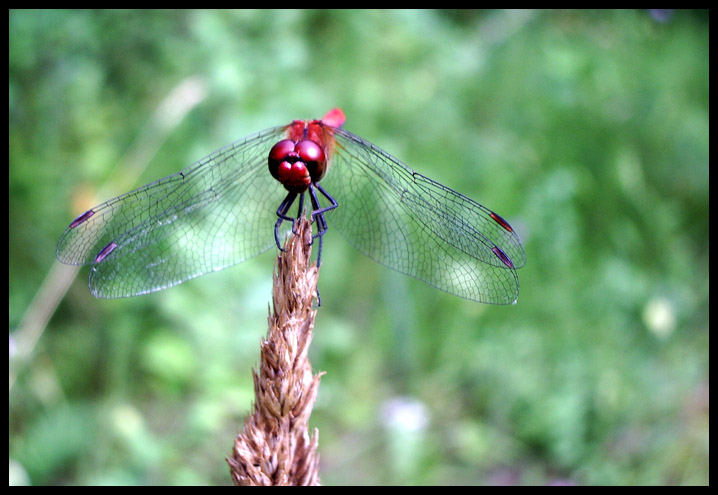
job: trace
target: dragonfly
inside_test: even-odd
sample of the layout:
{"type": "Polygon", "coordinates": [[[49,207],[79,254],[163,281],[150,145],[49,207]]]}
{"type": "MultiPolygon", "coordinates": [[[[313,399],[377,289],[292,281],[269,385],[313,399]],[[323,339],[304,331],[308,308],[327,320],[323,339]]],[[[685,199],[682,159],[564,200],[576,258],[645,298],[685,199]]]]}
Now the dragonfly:
{"type": "Polygon", "coordinates": [[[321,262],[324,235],[332,227],[363,254],[384,265],[451,294],[480,303],[513,304],[518,300],[519,280],[515,269],[525,266],[526,254],[517,233],[503,217],[473,200],[417,172],[377,146],[344,129],[345,113],[337,107],[318,120],[297,120],[255,134],[225,146],[179,172],[143,186],[87,210],[72,221],[59,239],[56,255],[63,264],[90,265],[89,288],[96,298],[128,297],[163,290],[199,276],[238,264],[275,246],[281,249],[282,225],[296,227],[296,221],[307,212],[317,229],[311,242],[318,241],[317,267],[321,262]]]}

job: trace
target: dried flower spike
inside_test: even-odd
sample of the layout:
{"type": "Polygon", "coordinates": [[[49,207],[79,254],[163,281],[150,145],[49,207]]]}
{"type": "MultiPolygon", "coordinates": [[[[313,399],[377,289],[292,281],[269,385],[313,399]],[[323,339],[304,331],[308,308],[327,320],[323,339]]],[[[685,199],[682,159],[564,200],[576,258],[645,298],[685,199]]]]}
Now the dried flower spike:
{"type": "Polygon", "coordinates": [[[246,419],[243,431],[236,438],[232,456],[227,460],[233,481],[236,485],[315,485],[319,484],[318,469],[319,456],[317,452],[318,430],[309,435],[308,422],[318,389],[321,373],[313,376],[308,354],[316,312],[313,307],[316,291],[318,272],[315,265],[310,266],[311,246],[311,224],[303,217],[297,224],[297,235],[291,235],[278,257],[273,289],[273,309],[269,317],[269,330],[266,340],[262,340],[259,370],[253,370],[255,389],[255,401],[252,414],[246,419]]]}

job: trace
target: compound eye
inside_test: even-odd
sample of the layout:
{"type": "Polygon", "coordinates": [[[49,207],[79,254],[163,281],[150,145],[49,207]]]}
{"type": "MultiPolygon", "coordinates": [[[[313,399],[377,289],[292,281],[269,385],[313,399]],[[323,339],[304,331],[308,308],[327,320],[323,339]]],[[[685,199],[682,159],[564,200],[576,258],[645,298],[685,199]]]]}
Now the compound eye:
{"type": "Polygon", "coordinates": [[[269,156],[269,160],[278,162],[284,160],[288,154],[294,151],[295,146],[294,142],[288,139],[285,139],[275,144],[270,151],[269,156]]]}
{"type": "Polygon", "coordinates": [[[313,141],[309,140],[304,140],[297,143],[294,149],[297,153],[302,161],[309,163],[313,162],[317,163],[321,163],[325,161],[325,155],[322,147],[313,141]]]}

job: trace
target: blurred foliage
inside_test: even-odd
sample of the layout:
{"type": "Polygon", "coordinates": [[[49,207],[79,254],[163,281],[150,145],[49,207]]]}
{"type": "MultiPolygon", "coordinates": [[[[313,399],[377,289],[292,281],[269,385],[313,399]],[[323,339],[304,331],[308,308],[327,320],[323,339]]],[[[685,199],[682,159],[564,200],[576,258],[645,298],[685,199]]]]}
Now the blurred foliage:
{"type": "Polygon", "coordinates": [[[312,349],[314,369],[325,371],[311,424],[319,429],[324,484],[707,484],[709,453],[708,253],[709,71],[707,11],[52,11],[9,12],[9,310],[11,374],[18,373],[9,395],[10,484],[228,484],[227,456],[253,398],[250,368],[257,362],[270,297],[272,253],[153,295],[120,300],[94,300],[87,289],[84,268],[54,313],[28,359],[15,354],[22,320],[34,317],[32,301],[54,263],[54,245],[70,220],[93,204],[129,189],[127,184],[104,184],[116,166],[122,178],[129,154],[148,139],[163,100],[185,81],[201,81],[207,93],[148,155],[146,172],[132,182],[139,185],[175,172],[217,148],[256,131],[298,118],[318,117],[337,105],[346,110],[347,127],[420,171],[498,211],[517,227],[528,252],[517,306],[487,306],[460,300],[390,271],[357,254],[337,233],[327,233],[320,284],[322,297],[312,349]]]}

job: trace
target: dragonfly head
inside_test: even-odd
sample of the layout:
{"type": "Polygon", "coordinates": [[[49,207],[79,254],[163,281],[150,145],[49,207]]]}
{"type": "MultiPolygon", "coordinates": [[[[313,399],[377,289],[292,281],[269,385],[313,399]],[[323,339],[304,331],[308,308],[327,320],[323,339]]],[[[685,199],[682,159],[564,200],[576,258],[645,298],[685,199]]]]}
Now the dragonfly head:
{"type": "Polygon", "coordinates": [[[269,170],[273,177],[285,186],[288,191],[297,192],[305,192],[311,183],[316,183],[323,177],[326,170],[326,157],[322,146],[310,140],[305,139],[296,143],[288,138],[274,145],[270,151],[268,158],[269,170]]]}

